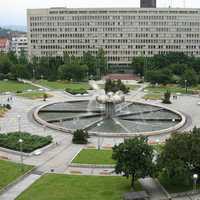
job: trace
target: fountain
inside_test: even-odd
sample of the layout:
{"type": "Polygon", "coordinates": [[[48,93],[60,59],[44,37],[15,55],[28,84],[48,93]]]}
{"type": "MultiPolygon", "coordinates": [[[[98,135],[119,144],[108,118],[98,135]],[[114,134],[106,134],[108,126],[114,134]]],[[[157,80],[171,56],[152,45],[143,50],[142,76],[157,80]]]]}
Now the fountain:
{"type": "Polygon", "coordinates": [[[109,94],[101,95],[96,97],[96,101],[101,104],[104,104],[105,106],[105,115],[107,118],[111,118],[111,117],[115,116],[115,105],[118,104],[119,104],[125,101],[125,99],[121,92],[119,91],[115,93],[111,92],[107,93],[109,94]]]}
{"type": "Polygon", "coordinates": [[[89,100],[75,100],[64,102],[60,102],[54,103],[37,108],[34,114],[35,119],[40,123],[51,128],[68,132],[72,132],[76,129],[87,129],[90,135],[95,135],[113,137],[124,137],[136,135],[155,135],[175,131],[184,125],[186,119],[182,114],[176,111],[160,106],[145,103],[130,101],[126,101],[123,93],[119,91],[115,93],[111,92],[107,93],[101,91],[89,100]]]}

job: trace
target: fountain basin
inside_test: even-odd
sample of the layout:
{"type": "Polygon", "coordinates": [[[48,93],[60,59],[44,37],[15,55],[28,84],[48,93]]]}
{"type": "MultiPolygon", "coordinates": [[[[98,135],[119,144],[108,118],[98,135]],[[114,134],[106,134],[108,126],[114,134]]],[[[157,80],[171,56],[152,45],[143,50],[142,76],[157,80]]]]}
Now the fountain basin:
{"type": "Polygon", "coordinates": [[[34,112],[34,116],[35,120],[44,126],[54,129],[69,133],[71,133],[75,130],[80,128],[88,130],[90,135],[106,137],[131,137],[141,135],[149,136],[170,133],[175,132],[185,124],[186,120],[185,116],[177,111],[167,108],[167,107],[133,101],[127,101],[120,105],[122,108],[116,107],[115,116],[108,118],[106,115],[105,109],[102,111],[100,103],[96,108],[89,110],[87,108],[87,104],[90,102],[83,100],[85,101],[77,101],[57,102],[41,106],[37,108],[34,112]]]}

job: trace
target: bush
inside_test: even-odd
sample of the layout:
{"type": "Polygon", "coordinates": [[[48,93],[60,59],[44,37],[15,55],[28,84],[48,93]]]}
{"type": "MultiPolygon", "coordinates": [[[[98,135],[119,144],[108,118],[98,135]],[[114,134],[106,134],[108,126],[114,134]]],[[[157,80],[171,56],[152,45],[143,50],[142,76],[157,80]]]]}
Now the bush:
{"type": "Polygon", "coordinates": [[[10,104],[7,104],[3,106],[9,110],[11,109],[11,105],[10,104]]]}
{"type": "Polygon", "coordinates": [[[18,142],[20,138],[23,140],[23,152],[28,153],[29,153],[39,148],[41,148],[51,143],[52,141],[52,137],[50,136],[44,137],[36,135],[32,135],[28,133],[24,132],[13,132],[5,134],[0,134],[0,147],[6,148],[17,151],[20,151],[20,147],[19,142],[18,142]]]}
{"type": "Polygon", "coordinates": [[[88,143],[88,139],[89,137],[88,132],[81,129],[77,129],[75,132],[74,130],[72,142],[75,144],[87,144],[88,143]]]}
{"type": "Polygon", "coordinates": [[[21,90],[17,90],[16,93],[18,94],[23,92],[21,90]]]}
{"type": "Polygon", "coordinates": [[[164,93],[164,98],[162,102],[162,103],[167,104],[171,104],[170,97],[171,97],[171,93],[168,89],[167,92],[164,93]]]}
{"type": "Polygon", "coordinates": [[[122,80],[113,81],[109,79],[107,81],[106,79],[105,87],[105,89],[104,87],[106,93],[111,92],[116,93],[117,91],[121,91],[126,94],[127,93],[129,92],[129,88],[125,86],[127,85],[123,84],[124,83],[120,81],[122,80]]]}

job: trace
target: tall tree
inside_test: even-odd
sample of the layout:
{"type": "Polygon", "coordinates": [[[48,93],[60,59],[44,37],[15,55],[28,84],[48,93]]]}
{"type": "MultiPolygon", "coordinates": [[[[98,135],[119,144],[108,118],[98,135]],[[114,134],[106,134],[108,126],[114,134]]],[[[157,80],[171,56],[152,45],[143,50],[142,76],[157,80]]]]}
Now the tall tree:
{"type": "Polygon", "coordinates": [[[105,54],[105,50],[104,52],[103,48],[100,48],[97,53],[96,58],[96,65],[98,70],[99,68],[100,72],[100,76],[103,74],[105,74],[107,70],[107,60],[105,54]]]}
{"type": "Polygon", "coordinates": [[[153,149],[147,142],[147,138],[145,137],[136,137],[132,139],[125,140],[125,142],[113,147],[113,154],[112,156],[114,160],[116,160],[115,172],[118,173],[116,174],[122,173],[128,178],[130,175],[132,179],[131,182],[131,186],[134,187],[134,183],[136,179],[143,177],[150,176],[152,175],[154,171],[153,156],[153,149]]]}

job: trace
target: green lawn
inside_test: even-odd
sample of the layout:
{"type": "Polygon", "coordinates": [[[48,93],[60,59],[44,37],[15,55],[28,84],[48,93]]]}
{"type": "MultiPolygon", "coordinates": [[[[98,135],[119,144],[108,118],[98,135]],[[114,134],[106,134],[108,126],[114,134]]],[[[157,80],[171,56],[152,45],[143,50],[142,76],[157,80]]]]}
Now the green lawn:
{"type": "Polygon", "coordinates": [[[72,162],[72,163],[87,164],[115,164],[115,162],[112,158],[112,150],[105,150],[89,149],[83,149],[74,159],[72,162]]]}
{"type": "MultiPolygon", "coordinates": [[[[18,93],[17,96],[19,96],[30,99],[34,100],[35,99],[42,99],[45,93],[43,92],[38,92],[40,91],[36,92],[38,91],[32,91],[34,92],[30,92],[18,93]]],[[[52,97],[52,95],[46,93],[49,99],[49,97],[52,97]]]]}
{"type": "Polygon", "coordinates": [[[21,170],[21,165],[13,162],[8,161],[0,160],[0,189],[1,189],[6,186],[10,183],[15,180],[22,175],[28,171],[34,167],[32,166],[24,165],[23,167],[24,171],[21,170]]]}
{"type": "Polygon", "coordinates": [[[47,87],[51,89],[55,89],[64,90],[67,88],[75,89],[79,89],[82,88],[88,90],[86,89],[90,89],[90,88],[89,84],[85,82],[83,83],[71,83],[67,81],[55,81],[39,80],[41,81],[37,81],[36,83],[41,85],[45,87],[47,87]]]}
{"type": "MultiPolygon", "coordinates": [[[[175,85],[171,84],[173,85],[161,86],[163,85],[155,86],[150,86],[144,89],[147,90],[147,94],[144,97],[144,99],[156,100],[160,100],[164,95],[164,94],[168,89],[172,94],[181,93],[185,94],[186,92],[185,88],[181,87],[178,86],[174,84],[175,85]]],[[[188,88],[188,94],[190,94],[194,92],[192,91],[197,89],[198,88],[188,88]]]]}
{"type": "MultiPolygon", "coordinates": [[[[66,175],[49,174],[45,175],[37,181],[29,188],[19,196],[16,200],[36,200],[34,199],[41,200],[121,200],[124,192],[130,191],[130,181],[124,177],[112,176],[88,176],[66,175]]],[[[141,188],[139,184],[137,184],[137,189],[140,190],[141,188]]]]}
{"type": "Polygon", "coordinates": [[[37,89],[37,88],[29,84],[27,84],[15,81],[0,81],[0,92],[9,92],[7,91],[11,92],[24,91],[30,89],[37,89]]]}

